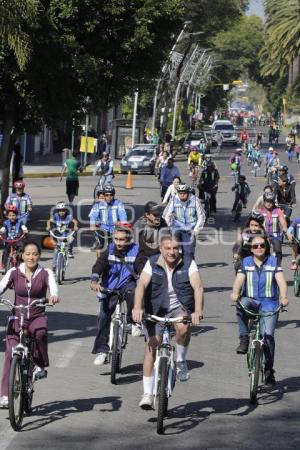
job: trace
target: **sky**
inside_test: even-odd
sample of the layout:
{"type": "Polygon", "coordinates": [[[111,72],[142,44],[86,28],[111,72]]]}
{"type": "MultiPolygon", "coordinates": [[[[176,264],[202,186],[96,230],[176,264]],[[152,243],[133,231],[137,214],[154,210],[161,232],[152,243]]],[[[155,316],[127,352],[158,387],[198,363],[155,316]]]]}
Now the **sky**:
{"type": "Polygon", "coordinates": [[[263,0],[250,0],[249,11],[248,9],[248,14],[255,14],[263,18],[264,16],[263,0]]]}

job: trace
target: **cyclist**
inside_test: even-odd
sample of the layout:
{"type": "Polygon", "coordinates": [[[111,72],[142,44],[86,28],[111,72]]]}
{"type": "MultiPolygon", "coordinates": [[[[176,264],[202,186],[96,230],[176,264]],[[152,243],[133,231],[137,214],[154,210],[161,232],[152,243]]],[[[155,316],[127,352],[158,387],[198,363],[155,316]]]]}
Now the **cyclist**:
{"type": "Polygon", "coordinates": [[[273,188],[271,185],[267,185],[264,187],[263,194],[260,195],[254,204],[252,208],[253,213],[254,212],[256,212],[261,208],[263,208],[264,204],[264,200],[263,198],[264,194],[268,192],[268,193],[273,192],[273,188]]]}
{"type": "Polygon", "coordinates": [[[204,155],[204,160],[202,162],[202,167],[204,170],[211,161],[212,163],[212,155],[209,153],[208,153],[204,155]]]}
{"type": "Polygon", "coordinates": [[[182,184],[181,178],[177,176],[175,176],[171,185],[169,186],[167,191],[162,201],[162,204],[167,204],[170,198],[177,194],[177,188],[179,184],[182,184]]]}
{"type": "MultiPolygon", "coordinates": [[[[116,222],[113,234],[113,242],[109,244],[108,248],[101,252],[100,256],[97,260],[92,269],[91,282],[90,289],[97,293],[100,305],[98,320],[98,329],[93,348],[92,353],[96,355],[94,362],[95,365],[99,366],[105,363],[109,349],[108,345],[110,328],[111,317],[116,307],[117,299],[114,293],[105,292],[105,289],[122,291],[125,295],[125,299],[127,304],[128,314],[131,315],[134,291],[136,284],[136,272],[135,261],[138,251],[138,246],[132,242],[132,225],[126,222],[116,222]]],[[[137,327],[133,324],[132,329],[132,334],[136,336],[142,334],[139,328],[139,334],[135,332],[137,327]]]]}
{"type": "Polygon", "coordinates": [[[101,184],[101,188],[102,187],[107,184],[111,184],[114,176],[114,163],[112,159],[110,157],[109,153],[105,152],[102,153],[102,158],[98,161],[94,169],[93,174],[95,176],[99,176],[99,178],[98,183],[101,184]]]}
{"type": "Polygon", "coordinates": [[[292,259],[290,267],[291,270],[297,270],[298,265],[297,264],[297,258],[300,251],[300,245],[293,239],[296,238],[300,241],[300,217],[298,217],[293,220],[287,231],[287,235],[288,239],[292,242],[291,246],[292,252],[292,259]]]}
{"type": "Polygon", "coordinates": [[[245,225],[240,234],[232,249],[235,269],[237,270],[239,266],[242,259],[247,256],[251,256],[251,248],[250,244],[252,237],[257,235],[266,234],[263,225],[264,217],[258,213],[254,212],[251,212],[247,220],[245,225]]]}
{"type": "Polygon", "coordinates": [[[279,180],[282,176],[286,176],[288,180],[288,182],[293,188],[295,192],[296,181],[293,175],[288,173],[289,168],[285,165],[283,165],[278,168],[278,173],[276,177],[274,177],[273,183],[274,187],[278,184],[279,180]]]}
{"type": "Polygon", "coordinates": [[[205,221],[205,213],[198,198],[194,195],[190,193],[190,187],[186,184],[180,184],[177,189],[177,195],[171,198],[163,213],[163,217],[169,227],[170,226],[180,241],[186,256],[194,257],[196,242],[196,237],[201,229],[203,228],[205,221]]]}
{"type": "Polygon", "coordinates": [[[190,176],[194,176],[193,175],[194,170],[196,173],[196,178],[198,177],[199,167],[200,165],[201,167],[202,159],[202,155],[197,148],[198,147],[192,146],[190,146],[190,152],[188,158],[188,164],[190,172],[190,176]]]}
{"type": "Polygon", "coordinates": [[[292,209],[296,204],[296,196],[294,186],[294,182],[293,184],[289,183],[288,177],[284,175],[279,178],[279,179],[277,184],[274,189],[274,193],[276,196],[278,206],[282,209],[286,218],[287,222],[289,222],[292,213],[292,209]]]}
{"type": "Polygon", "coordinates": [[[214,162],[210,160],[211,161],[207,161],[206,166],[202,172],[199,181],[198,190],[199,188],[199,198],[204,200],[206,192],[210,193],[210,208],[212,212],[216,212],[216,196],[218,188],[218,184],[220,176],[214,162]]]}
{"type": "Polygon", "coordinates": [[[244,129],[240,134],[240,142],[243,148],[246,144],[247,144],[249,139],[249,135],[246,129],[244,129]]]}
{"type": "Polygon", "coordinates": [[[261,131],[259,131],[256,136],[256,142],[257,146],[261,146],[262,144],[263,135],[261,131]]]}
{"type": "MultiPolygon", "coordinates": [[[[47,231],[53,230],[54,233],[59,237],[68,237],[72,231],[72,230],[77,231],[78,229],[78,224],[77,220],[73,218],[72,210],[62,201],[57,203],[53,213],[49,219],[48,219],[46,227],[47,231]]],[[[52,265],[52,269],[55,274],[56,271],[57,255],[57,251],[55,248],[54,252],[52,265]]],[[[68,258],[74,258],[73,251],[73,242],[68,243],[68,258]]]]}
{"type": "Polygon", "coordinates": [[[156,202],[150,201],[145,204],[144,211],[144,215],[135,223],[134,228],[135,241],[138,242],[139,250],[136,260],[136,264],[138,273],[141,273],[142,270],[149,257],[159,253],[159,237],[163,231],[167,226],[162,216],[163,209],[156,202]]]}
{"type": "MultiPolygon", "coordinates": [[[[44,268],[39,264],[41,253],[40,247],[35,242],[27,242],[24,246],[22,253],[22,258],[23,262],[19,267],[10,269],[0,282],[0,296],[8,288],[13,288],[15,292],[15,305],[21,305],[22,304],[27,305],[33,300],[46,297],[48,287],[50,292],[49,303],[54,304],[59,302],[56,283],[53,272],[49,268],[44,268]]],[[[45,378],[47,374],[45,369],[49,364],[47,346],[47,317],[46,319],[44,308],[33,307],[25,320],[25,326],[28,330],[35,338],[35,350],[34,355],[35,365],[34,375],[35,379],[45,378]]],[[[0,407],[8,407],[8,388],[9,374],[12,357],[12,350],[17,344],[19,340],[19,323],[16,319],[19,314],[16,310],[16,317],[10,316],[7,328],[5,356],[1,385],[1,392],[0,407]]]]}
{"type": "MultiPolygon", "coordinates": [[[[160,245],[160,254],[152,256],[145,265],[137,284],[134,301],[133,320],[137,322],[142,322],[144,312],[164,317],[179,317],[191,314],[192,325],[198,325],[202,317],[204,299],[202,281],[195,261],[181,255],[180,244],[173,234],[161,236],[160,245]]],[[[153,372],[156,349],[161,340],[161,327],[146,321],[145,332],[147,340],[144,359],[143,380],[144,393],[139,405],[143,409],[151,409],[153,405],[153,383],[154,379],[153,372]]],[[[190,328],[188,324],[177,323],[175,327],[176,332],[177,354],[176,372],[179,381],[188,381],[189,375],[186,359],[190,337],[190,328]]]]}
{"type": "MultiPolygon", "coordinates": [[[[9,254],[9,240],[15,240],[23,234],[27,234],[28,230],[21,219],[18,219],[18,210],[15,205],[7,204],[5,210],[7,219],[4,221],[3,225],[0,230],[0,234],[5,236],[5,237],[8,242],[4,242],[4,246],[2,256],[2,263],[0,266],[1,273],[5,270],[9,254]]],[[[15,247],[19,248],[21,244],[16,242],[15,247]]]]}
{"type": "Polygon", "coordinates": [[[243,207],[246,208],[249,194],[251,193],[250,187],[246,181],[246,176],[244,175],[239,175],[238,179],[238,183],[237,183],[232,187],[232,191],[236,192],[235,193],[235,199],[232,210],[232,213],[234,213],[238,204],[239,200],[241,200],[243,204],[243,207]]]}
{"type": "Polygon", "coordinates": [[[231,155],[230,162],[232,170],[234,170],[239,174],[240,174],[241,166],[243,161],[242,158],[242,151],[239,147],[232,156],[231,155]],[[233,163],[236,166],[234,167],[233,168],[233,163]]]}
{"type": "Polygon", "coordinates": [[[287,231],[287,226],[285,218],[283,213],[281,209],[275,206],[276,196],[272,191],[271,193],[265,193],[263,197],[264,203],[264,207],[259,209],[259,213],[264,216],[264,227],[267,235],[271,243],[279,264],[281,263],[282,255],[282,247],[281,243],[282,237],[282,231],[286,233],[287,231]]]}
{"type": "Polygon", "coordinates": [[[5,204],[5,208],[9,205],[13,205],[17,207],[18,213],[18,219],[22,220],[22,221],[25,226],[29,219],[29,215],[32,210],[32,202],[31,198],[28,194],[24,192],[25,184],[24,182],[19,180],[14,182],[13,186],[15,190],[15,192],[9,195],[6,200],[5,204]]]}
{"type": "Polygon", "coordinates": [[[173,157],[169,157],[167,161],[167,164],[162,167],[161,170],[160,174],[161,194],[161,198],[163,199],[167,191],[168,187],[172,184],[174,177],[180,177],[180,173],[178,169],[174,164],[174,160],[173,157]]]}
{"type": "Polygon", "coordinates": [[[115,198],[115,188],[111,185],[106,185],[104,188],[104,201],[95,202],[89,214],[90,222],[90,229],[93,231],[97,231],[99,242],[98,248],[101,249],[111,241],[111,236],[117,222],[127,222],[127,216],[125,208],[123,203],[119,200],[115,198]]]}
{"type": "Polygon", "coordinates": [[[203,138],[201,138],[199,144],[199,150],[202,155],[205,154],[206,150],[206,146],[205,139],[203,138]]]}
{"type": "MultiPolygon", "coordinates": [[[[231,297],[232,301],[236,303],[242,293],[241,304],[254,312],[271,312],[277,310],[279,303],[285,306],[288,304],[287,293],[287,285],[281,268],[275,256],[270,256],[270,248],[268,240],[266,236],[254,236],[251,240],[251,251],[252,255],[244,258],[236,276],[231,297]]],[[[275,345],[274,334],[279,315],[277,314],[260,318],[261,334],[264,339],[265,367],[264,365],[265,384],[275,384],[274,369],[273,370],[274,361],[275,345]]],[[[246,354],[249,345],[248,326],[249,317],[242,308],[237,308],[237,318],[239,330],[240,343],[236,350],[238,354],[246,354]]]]}
{"type": "Polygon", "coordinates": [[[267,174],[269,181],[273,183],[273,181],[276,177],[277,176],[277,172],[280,166],[281,166],[279,157],[277,152],[273,152],[273,156],[272,157],[269,161],[267,167],[267,174]]]}
{"type": "Polygon", "coordinates": [[[223,142],[223,134],[219,131],[218,130],[215,140],[216,138],[217,146],[217,152],[218,154],[221,150],[223,142]]]}

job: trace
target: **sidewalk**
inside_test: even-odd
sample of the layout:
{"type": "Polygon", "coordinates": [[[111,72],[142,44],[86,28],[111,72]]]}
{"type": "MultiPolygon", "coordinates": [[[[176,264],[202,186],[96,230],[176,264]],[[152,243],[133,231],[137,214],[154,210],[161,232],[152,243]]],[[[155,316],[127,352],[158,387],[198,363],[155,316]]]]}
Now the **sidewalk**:
{"type": "MultiPolygon", "coordinates": [[[[62,155],[60,154],[42,155],[35,163],[29,164],[24,164],[24,178],[39,178],[60,177],[61,172],[62,168],[62,155]]],[[[94,166],[93,164],[86,167],[86,169],[78,176],[91,176],[93,173],[94,166]]],[[[120,167],[119,163],[115,164],[114,173],[120,173],[120,167]]]]}

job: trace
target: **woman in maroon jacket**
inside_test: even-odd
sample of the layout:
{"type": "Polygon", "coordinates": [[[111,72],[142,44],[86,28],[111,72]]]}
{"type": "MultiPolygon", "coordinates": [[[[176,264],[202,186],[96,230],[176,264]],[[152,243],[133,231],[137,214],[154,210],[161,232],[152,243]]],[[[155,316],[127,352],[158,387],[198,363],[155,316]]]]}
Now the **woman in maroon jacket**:
{"type": "MultiPolygon", "coordinates": [[[[59,302],[57,294],[57,287],[53,272],[39,265],[41,250],[39,246],[33,242],[29,242],[24,245],[22,255],[23,263],[17,268],[13,268],[9,270],[0,282],[0,295],[8,288],[13,288],[15,292],[15,305],[25,304],[27,305],[33,300],[46,297],[48,287],[50,292],[49,303],[52,304],[59,302]]],[[[34,375],[37,380],[46,376],[44,368],[49,365],[47,346],[47,320],[44,308],[38,307],[33,307],[29,312],[24,325],[33,336],[34,333],[36,342],[34,356],[36,365],[34,375]]],[[[12,318],[10,318],[7,331],[6,342],[5,358],[1,384],[1,388],[0,407],[8,407],[8,384],[9,374],[12,356],[12,349],[19,341],[19,321],[12,318]]]]}

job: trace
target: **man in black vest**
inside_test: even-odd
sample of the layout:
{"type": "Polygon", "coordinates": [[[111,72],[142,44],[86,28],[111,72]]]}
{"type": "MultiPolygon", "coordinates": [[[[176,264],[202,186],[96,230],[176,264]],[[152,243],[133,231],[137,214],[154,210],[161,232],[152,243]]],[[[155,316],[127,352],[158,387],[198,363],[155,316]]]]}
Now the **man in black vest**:
{"type": "MultiPolygon", "coordinates": [[[[142,322],[144,311],[149,314],[153,314],[163,317],[178,317],[191,315],[192,325],[198,325],[202,317],[203,301],[203,286],[195,261],[182,256],[180,245],[179,241],[171,234],[161,236],[160,245],[160,254],[151,256],[145,266],[140,276],[135,292],[135,297],[133,313],[133,321],[142,322]]],[[[151,409],[153,404],[153,370],[157,345],[161,340],[162,327],[153,323],[145,322],[147,342],[144,361],[144,374],[143,379],[144,393],[139,406],[143,409],[151,409]]],[[[190,338],[190,329],[189,324],[178,323],[175,327],[176,331],[177,353],[176,371],[179,381],[185,381],[189,379],[186,357],[190,338]]]]}

